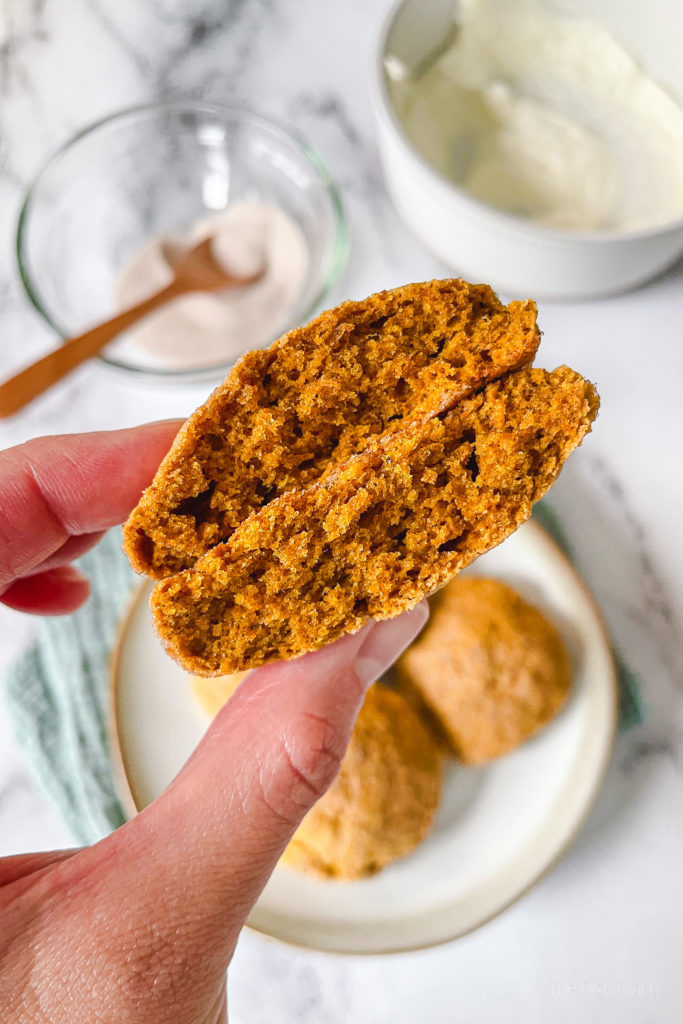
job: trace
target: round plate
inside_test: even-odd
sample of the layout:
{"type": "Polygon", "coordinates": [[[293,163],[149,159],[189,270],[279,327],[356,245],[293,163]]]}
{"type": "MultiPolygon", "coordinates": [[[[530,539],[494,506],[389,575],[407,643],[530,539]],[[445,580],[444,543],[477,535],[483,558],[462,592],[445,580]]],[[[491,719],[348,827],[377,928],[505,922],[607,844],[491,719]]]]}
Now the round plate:
{"type": "MultiPolygon", "coordinates": [[[[383,953],[431,946],[463,935],[495,916],[531,887],[563,853],[589,811],[607,766],[615,732],[617,706],[615,673],[605,629],[586,587],[562,552],[537,524],[530,521],[468,571],[504,579],[548,613],[563,634],[574,659],[574,691],[568,707],[549,727],[513,754],[484,767],[470,768],[454,765],[447,772],[444,797],[433,832],[416,851],[370,879],[348,883],[315,879],[278,866],[248,920],[251,927],[283,941],[320,950],[353,953],[383,953]]],[[[145,582],[135,596],[122,627],[112,667],[113,748],[119,763],[124,800],[131,815],[157,797],[179,770],[208,728],[208,719],[193,700],[185,673],[167,657],[153,632],[147,603],[152,584],[145,582]]]]}

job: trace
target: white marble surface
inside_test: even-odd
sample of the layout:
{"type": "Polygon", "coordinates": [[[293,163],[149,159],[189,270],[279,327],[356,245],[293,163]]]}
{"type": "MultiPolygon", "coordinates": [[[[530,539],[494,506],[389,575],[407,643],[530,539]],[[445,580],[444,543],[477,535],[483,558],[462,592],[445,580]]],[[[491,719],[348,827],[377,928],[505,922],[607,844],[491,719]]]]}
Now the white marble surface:
{"type": "MultiPolygon", "coordinates": [[[[641,677],[649,711],[646,723],[619,739],[609,777],[591,819],[568,855],[529,895],[478,933],[440,949],[392,958],[342,959],[287,949],[245,933],[232,971],[232,1018],[245,1024],[300,1024],[539,1021],[678,1022],[683,998],[683,886],[680,857],[683,846],[683,711],[681,661],[683,557],[679,525],[683,500],[680,448],[683,440],[683,295],[680,266],[642,290],[607,302],[541,306],[545,366],[568,361],[598,383],[604,404],[594,433],[576,456],[554,492],[554,504],[569,530],[580,566],[603,608],[618,644],[641,677]]],[[[377,288],[443,274],[444,270],[407,235],[383,192],[374,144],[367,82],[374,36],[385,0],[348,0],[343,4],[306,0],[116,0],[3,0],[0,11],[0,372],[4,375],[54,342],[21,293],[13,260],[13,233],[23,190],[44,157],[82,124],[126,104],[166,95],[244,101],[296,124],[324,153],[343,192],[351,229],[352,261],[333,298],[360,296],[377,288]]],[[[206,389],[146,390],[91,366],[0,431],[2,448],[42,433],[115,427],[190,411],[206,389]]],[[[0,709],[0,854],[63,845],[69,836],[30,778],[0,709]]],[[[0,663],[9,660],[30,637],[31,621],[3,609],[0,613],[0,663]]]]}

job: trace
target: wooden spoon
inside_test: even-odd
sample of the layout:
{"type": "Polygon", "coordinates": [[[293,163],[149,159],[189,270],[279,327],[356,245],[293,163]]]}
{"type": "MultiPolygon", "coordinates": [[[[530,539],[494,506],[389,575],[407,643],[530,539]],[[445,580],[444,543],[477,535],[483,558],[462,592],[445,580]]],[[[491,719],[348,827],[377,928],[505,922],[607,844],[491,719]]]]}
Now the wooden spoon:
{"type": "Polygon", "coordinates": [[[166,287],[134,306],[79,336],[66,341],[58,348],[18,373],[0,386],[0,419],[11,416],[68,374],[83,362],[91,358],[118,335],[142,318],[171,300],[186,293],[228,290],[252,284],[262,276],[263,271],[247,277],[238,278],[225,271],[214,259],[211,238],[207,238],[185,253],[173,268],[173,279],[166,287]]]}

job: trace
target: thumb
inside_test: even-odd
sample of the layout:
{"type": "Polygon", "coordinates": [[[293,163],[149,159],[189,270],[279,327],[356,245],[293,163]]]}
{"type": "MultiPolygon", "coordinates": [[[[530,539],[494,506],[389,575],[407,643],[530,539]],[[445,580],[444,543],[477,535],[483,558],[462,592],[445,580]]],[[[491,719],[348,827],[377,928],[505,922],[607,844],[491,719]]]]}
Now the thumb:
{"type": "Polygon", "coordinates": [[[196,950],[213,950],[223,971],[239,931],[297,825],[336,776],[367,687],[379,677],[418,634],[429,616],[426,602],[396,619],[370,624],[356,634],[293,661],[269,665],[250,674],[218,716],[185,768],[159,800],[99,847],[115,842],[118,855],[107,860],[107,885],[124,890],[132,872],[145,876],[144,900],[140,894],[134,912],[147,923],[154,917],[156,935],[165,932],[196,950]]]}
{"type": "MultiPolygon", "coordinates": [[[[383,673],[420,631],[429,615],[425,603],[398,618],[370,625],[328,647],[294,661],[267,666],[250,674],[216,719],[185,768],[156,802],[105,840],[15,882],[14,916],[3,910],[3,923],[20,948],[31,948],[31,977],[40,978],[41,969],[60,999],[84,1012],[65,1012],[64,1019],[82,1021],[94,997],[103,1013],[132,1022],[217,1020],[224,995],[226,970],[242,925],[300,820],[332,781],[338,769],[367,687],[383,673]]],[[[18,992],[27,984],[20,961],[18,992]]]]}

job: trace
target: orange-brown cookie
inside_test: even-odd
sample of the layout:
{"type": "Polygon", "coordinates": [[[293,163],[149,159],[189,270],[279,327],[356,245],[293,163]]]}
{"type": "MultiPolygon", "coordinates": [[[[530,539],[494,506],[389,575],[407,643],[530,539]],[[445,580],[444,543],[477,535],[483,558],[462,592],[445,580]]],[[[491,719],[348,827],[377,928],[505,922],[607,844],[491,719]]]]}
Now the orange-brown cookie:
{"type": "Polygon", "coordinates": [[[429,832],[439,804],[443,769],[443,756],[424,723],[401,695],[377,683],[369,690],[359,716],[338,777],[327,792],[307,815],[283,854],[282,862],[303,871],[334,878],[350,880],[370,875],[413,850],[429,832]]]}
{"type": "Polygon", "coordinates": [[[152,595],[153,622],[169,653],[189,671],[204,676],[238,671],[321,647],[343,633],[356,630],[370,618],[382,619],[396,616],[436,590],[477,557],[500,542],[530,515],[532,504],[550,488],[565,461],[590,428],[599,404],[594,387],[564,366],[556,371],[524,368],[490,384],[448,412],[376,441],[316,485],[282,495],[240,524],[229,540],[211,550],[191,569],[158,583],[152,595]]]}
{"type": "Polygon", "coordinates": [[[403,654],[396,667],[399,688],[413,687],[436,718],[451,747],[452,753],[467,764],[478,764],[509,753],[553,719],[566,702],[571,686],[570,660],[559,633],[542,612],[522,598],[514,589],[497,580],[463,576],[450,582],[433,600],[430,622],[415,643],[403,654]]]}
{"type": "Polygon", "coordinates": [[[124,547],[135,570],[160,579],[187,568],[219,542],[225,541],[242,520],[277,496],[308,485],[364,447],[375,436],[444,409],[488,381],[531,361],[539,342],[535,304],[530,301],[503,305],[487,285],[470,285],[458,279],[410,285],[374,295],[361,302],[346,302],[282,337],[269,350],[249,352],[237,363],[224,382],[185,424],[155,478],[124,526],[124,547]]]}

